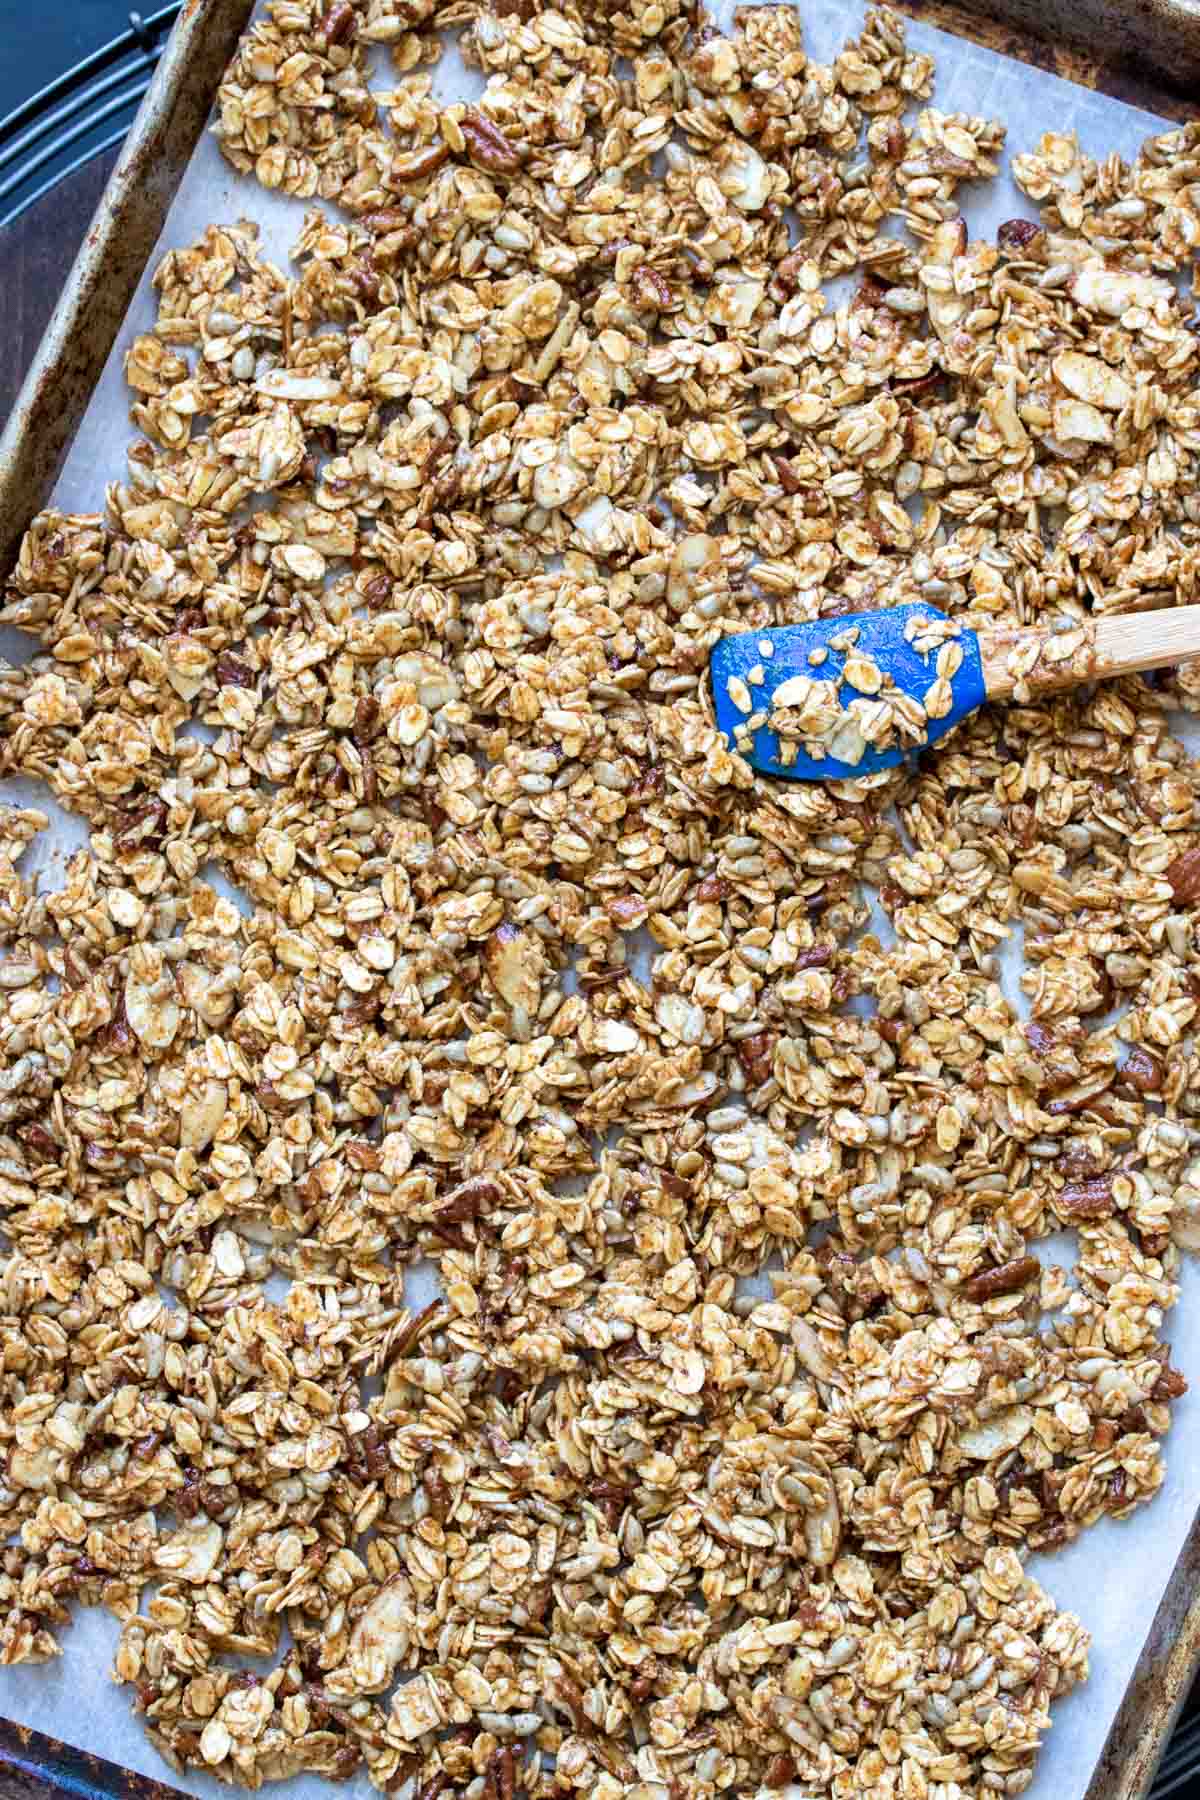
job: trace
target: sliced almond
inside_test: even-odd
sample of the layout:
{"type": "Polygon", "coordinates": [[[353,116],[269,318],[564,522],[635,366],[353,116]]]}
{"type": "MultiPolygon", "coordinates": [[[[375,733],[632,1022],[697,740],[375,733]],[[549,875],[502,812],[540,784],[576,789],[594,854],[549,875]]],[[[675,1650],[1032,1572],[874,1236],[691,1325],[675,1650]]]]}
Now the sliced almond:
{"type": "Polygon", "coordinates": [[[1114,317],[1119,317],[1130,308],[1137,306],[1150,308],[1174,298],[1174,288],[1164,278],[1138,272],[1112,271],[1097,263],[1080,268],[1069,281],[1067,290],[1079,306],[1114,317]]]}
{"type": "Polygon", "coordinates": [[[1033,1412],[1028,1406],[1018,1405],[1009,1408],[961,1432],[958,1439],[958,1447],[964,1455],[976,1460],[987,1460],[1017,1447],[1028,1434],[1033,1422],[1033,1412]]]}
{"type": "Polygon", "coordinates": [[[1073,440],[1096,443],[1112,442],[1112,424],[1096,406],[1080,400],[1055,401],[1053,409],[1053,429],[1056,437],[1065,441],[1073,440]]]}
{"type": "Polygon", "coordinates": [[[1069,394],[1096,407],[1119,411],[1133,397],[1129,382],[1101,359],[1076,351],[1064,351],[1053,360],[1052,369],[1055,377],[1069,394]]]}
{"type": "Polygon", "coordinates": [[[508,924],[501,924],[489,936],[484,951],[484,962],[497,993],[511,1007],[531,1013],[537,1009],[541,995],[541,972],[543,959],[536,941],[532,936],[508,924]]]}

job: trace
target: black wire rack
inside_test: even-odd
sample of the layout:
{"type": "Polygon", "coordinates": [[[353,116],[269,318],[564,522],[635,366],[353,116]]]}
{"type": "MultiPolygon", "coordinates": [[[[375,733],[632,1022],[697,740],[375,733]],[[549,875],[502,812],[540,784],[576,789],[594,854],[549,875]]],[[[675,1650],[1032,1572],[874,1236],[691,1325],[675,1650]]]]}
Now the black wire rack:
{"type": "Polygon", "coordinates": [[[1186,1789],[1200,1782],[1200,1715],[1188,1719],[1178,1727],[1165,1753],[1152,1790],[1152,1800],[1166,1800],[1167,1795],[1179,1795],[1186,1789]]]}
{"type": "Polygon", "coordinates": [[[145,92],[164,41],[180,9],[180,0],[174,0],[144,17],[131,11],[128,29],[62,74],[0,121],[0,229],[95,156],[120,144],[145,92]]]}
{"type": "MultiPolygon", "coordinates": [[[[131,11],[127,29],[54,80],[0,120],[0,230],[95,156],[120,145],[148,85],[161,48],[180,10],[181,0],[172,0],[145,17],[131,11]]],[[[1152,1791],[1152,1800],[1166,1800],[1200,1779],[1200,1716],[1199,1712],[1180,1725],[1169,1744],[1152,1791]]]]}

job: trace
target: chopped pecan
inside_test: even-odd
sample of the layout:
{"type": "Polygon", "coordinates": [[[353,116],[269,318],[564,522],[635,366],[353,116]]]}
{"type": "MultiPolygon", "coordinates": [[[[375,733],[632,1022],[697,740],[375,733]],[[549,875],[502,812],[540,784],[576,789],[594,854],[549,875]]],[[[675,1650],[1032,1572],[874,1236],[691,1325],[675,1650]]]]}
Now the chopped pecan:
{"type": "Polygon", "coordinates": [[[354,1167],[367,1172],[377,1172],[382,1166],[382,1153],[376,1145],[360,1139],[351,1139],[346,1141],[345,1150],[346,1158],[354,1167]]]}
{"type": "Polygon", "coordinates": [[[617,984],[629,973],[628,969],[623,965],[609,965],[604,967],[581,972],[579,976],[579,985],[582,992],[587,993],[617,984]]]}
{"type": "Polygon", "coordinates": [[[787,495],[794,495],[804,491],[805,485],[787,457],[783,454],[771,452],[771,460],[775,467],[780,484],[787,495]]]}
{"type": "Polygon", "coordinates": [[[808,257],[808,253],[803,246],[798,246],[785,254],[776,266],[775,279],[786,294],[794,290],[804,264],[808,257]]]}
{"type": "Polygon", "coordinates": [[[936,173],[955,176],[961,179],[968,178],[976,172],[974,163],[966,158],[955,154],[940,145],[934,145],[927,151],[927,159],[932,170],[936,173]]]}
{"type": "Polygon", "coordinates": [[[884,131],[883,151],[890,162],[899,162],[904,158],[908,143],[908,134],[902,123],[896,118],[887,119],[884,131]]]}
{"type": "Polygon", "coordinates": [[[1083,1179],[1097,1175],[1101,1170],[1102,1164],[1088,1147],[1076,1142],[1068,1144],[1059,1154],[1055,1161],[1055,1168],[1066,1177],[1073,1180],[1083,1179]]]}
{"type": "Polygon", "coordinates": [[[348,276],[359,297],[366,305],[371,306],[378,304],[380,296],[380,271],[376,268],[373,250],[364,250],[360,255],[347,269],[348,276]]]}
{"type": "Polygon", "coordinates": [[[665,786],[665,771],[661,763],[654,763],[642,769],[627,791],[627,798],[634,803],[655,798],[663,793],[665,786]]]}
{"type": "Polygon", "coordinates": [[[37,1155],[56,1161],[61,1157],[61,1148],[53,1136],[37,1122],[23,1125],[18,1130],[17,1136],[37,1155]]]}
{"type": "Polygon", "coordinates": [[[443,142],[425,144],[411,151],[399,152],[394,156],[389,168],[389,181],[402,185],[426,179],[438,170],[447,160],[450,154],[448,146],[443,142]]]}
{"type": "Polygon", "coordinates": [[[255,686],[256,676],[247,665],[228,652],[222,652],[217,660],[216,669],[217,680],[220,685],[249,689],[255,686]]]}
{"type": "Polygon", "coordinates": [[[1158,1347],[1157,1354],[1163,1371],[1151,1391],[1150,1399],[1159,1402],[1173,1400],[1180,1397],[1188,1391],[1189,1384],[1182,1372],[1172,1366],[1169,1360],[1170,1352],[1170,1345],[1165,1343],[1158,1347]]]}
{"type": "Polygon", "coordinates": [[[629,1693],[634,1702],[639,1705],[645,1702],[654,1691],[658,1672],[652,1668],[648,1670],[641,1670],[630,1684],[629,1693]]]}
{"type": "Polygon", "coordinates": [[[1081,1182],[1065,1184],[1058,1197],[1059,1205],[1071,1218],[1090,1219],[1110,1216],[1116,1208],[1112,1192],[1112,1177],[1108,1175],[1099,1175],[1081,1182]]]}
{"type": "Polygon", "coordinates": [[[997,243],[1003,249],[1013,254],[1018,254],[1028,249],[1038,238],[1043,236],[1043,229],[1034,221],[1023,218],[1016,218],[1004,222],[997,228],[997,243]]]}
{"type": "Polygon", "coordinates": [[[979,1302],[1016,1291],[1025,1286],[1040,1275],[1040,1264],[1035,1256],[1026,1255],[977,1273],[964,1284],[964,1295],[973,1302],[979,1302]]]}
{"type": "Polygon", "coordinates": [[[1122,1078],[1139,1091],[1145,1093],[1157,1092],[1163,1085],[1164,1073],[1162,1065],[1158,1058],[1141,1046],[1136,1046],[1130,1052],[1121,1070],[1122,1078]]]}
{"type": "Polygon", "coordinates": [[[763,1031],[740,1039],[736,1047],[739,1060],[751,1087],[759,1087],[773,1075],[774,1054],[777,1040],[777,1033],[763,1031]]]}
{"type": "Polygon", "coordinates": [[[346,0],[334,0],[318,23],[315,35],[329,45],[346,43],[355,33],[357,28],[357,18],[354,7],[346,0]]]}
{"type": "Polygon", "coordinates": [[[723,877],[711,872],[701,880],[695,891],[695,900],[705,903],[716,903],[723,902],[733,890],[729,882],[723,877]]]}
{"type": "Polygon", "coordinates": [[[443,1522],[448,1516],[452,1502],[452,1497],[448,1484],[437,1465],[431,1462],[425,1469],[422,1479],[429,1501],[430,1514],[439,1522],[443,1522]]]}
{"type": "Polygon", "coordinates": [[[380,1439],[378,1426],[372,1421],[351,1442],[352,1448],[358,1452],[363,1470],[368,1480],[380,1480],[386,1475],[390,1467],[390,1461],[386,1447],[380,1439]]]}
{"type": "Polygon", "coordinates": [[[353,733],[353,740],[360,750],[365,749],[371,742],[377,733],[380,714],[379,704],[373,695],[362,695],[356,705],[353,733]]]}
{"type": "Polygon", "coordinates": [[[1165,874],[1176,902],[1190,903],[1200,898],[1200,847],[1195,847],[1182,853],[1168,865],[1165,874]]]}
{"type": "Polygon", "coordinates": [[[648,264],[640,264],[635,268],[631,279],[637,303],[643,309],[666,311],[674,305],[675,297],[670,284],[660,272],[648,264]]]}
{"type": "Polygon", "coordinates": [[[443,1318],[445,1311],[445,1302],[439,1299],[429,1303],[415,1314],[400,1333],[393,1347],[393,1354],[397,1357],[404,1357],[419,1342],[421,1337],[439,1321],[443,1318]]]}
{"type": "Polygon", "coordinates": [[[128,850],[161,836],[165,830],[169,810],[164,801],[154,798],[133,809],[126,816],[123,827],[116,839],[116,846],[120,851],[128,850]]]}
{"type": "Polygon", "coordinates": [[[417,234],[408,215],[398,208],[385,207],[373,210],[361,216],[361,225],[374,236],[389,236],[397,232],[406,232],[414,242],[417,234]]]}
{"type": "Polygon", "coordinates": [[[454,450],[458,440],[452,431],[446,431],[434,439],[424,458],[420,473],[422,483],[432,480],[441,461],[454,450]]]}
{"type": "Polygon", "coordinates": [[[469,108],[458,123],[471,160],[480,168],[490,173],[515,174],[526,159],[525,153],[513,145],[497,124],[476,108],[469,108]]]}
{"type": "Polygon", "coordinates": [[[609,1480],[601,1480],[590,1485],[589,1496],[603,1510],[610,1531],[614,1531],[623,1511],[631,1497],[631,1490],[622,1484],[609,1480]]]}
{"type": "Polygon", "coordinates": [[[107,1028],[106,1039],[109,1046],[118,1053],[126,1053],[134,1047],[136,1041],[126,1013],[125,989],[120,988],[115,998],[113,1016],[107,1028]]]}
{"type": "Polygon", "coordinates": [[[487,1778],[490,1783],[496,1800],[514,1800],[516,1788],[516,1754],[512,1744],[505,1744],[495,1749],[489,1762],[487,1778]]]}
{"type": "Polygon", "coordinates": [[[503,1192],[498,1183],[485,1176],[473,1176],[459,1186],[439,1204],[436,1213],[436,1224],[456,1223],[477,1218],[483,1210],[497,1205],[503,1200],[503,1192]]]}

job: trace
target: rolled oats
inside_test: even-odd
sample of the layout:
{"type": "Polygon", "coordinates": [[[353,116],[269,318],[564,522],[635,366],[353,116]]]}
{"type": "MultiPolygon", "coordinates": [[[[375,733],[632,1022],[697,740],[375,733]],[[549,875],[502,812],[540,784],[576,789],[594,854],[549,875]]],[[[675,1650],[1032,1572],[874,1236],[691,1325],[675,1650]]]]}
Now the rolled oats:
{"type": "MultiPolygon", "coordinates": [[[[1182,1244],[1200,1244],[1197,777],[1166,716],[1199,703],[1194,670],[1046,698],[1021,662],[1022,628],[1056,626],[1055,655],[1085,658],[1093,616],[1195,597],[1198,340],[1172,281],[1197,244],[1194,126],[1151,140],[1131,167],[1051,133],[1014,170],[1042,214],[972,243],[956,193],[997,170],[1003,127],[931,108],[932,68],[883,10],[828,68],[810,61],[792,8],[747,5],[723,36],[674,0],[561,8],[273,0],[227,72],[216,130],[233,166],[308,202],[290,276],[263,261],[253,225],[217,227],[158,266],[159,319],[128,352],[138,440],[101,516],[41,515],[26,538],[4,612],[39,648],[0,682],[5,772],[38,778],[92,830],[57,892],[38,893],[17,865],[47,814],[13,808],[0,820],[0,1121],[3,1127],[3,1661],[52,1657],[74,1603],[108,1605],[123,1623],[116,1665],[163,1756],[238,1784],[358,1770],[398,1798],[700,1800],[717,1793],[1019,1794],[1056,1700],[1087,1674],[1087,1631],[1026,1574],[1022,1559],[1153,1496],[1179,1375],[1163,1338],[1182,1244]],[[913,740],[948,707],[962,624],[1011,632],[1017,703],[975,716],[923,763],[838,787],[761,782],[717,733],[704,671],[718,638],[924,598],[952,616],[919,638],[933,681],[924,707],[900,716],[870,659],[847,648],[854,732],[913,740]],[[474,106],[440,104],[427,68],[450,26],[486,80],[474,106]],[[999,985],[999,947],[1023,930],[1025,1019],[999,985]],[[1034,1245],[1065,1224],[1079,1241],[1073,1271],[1036,1257],[1034,1245]],[[442,1295],[413,1311],[405,1277],[433,1266],[442,1295]],[[369,46],[387,46],[393,91],[369,89],[369,46]],[[854,297],[835,304],[822,282],[854,269],[854,297]]],[[[795,703],[837,742],[846,714],[817,666],[795,703]]]]}

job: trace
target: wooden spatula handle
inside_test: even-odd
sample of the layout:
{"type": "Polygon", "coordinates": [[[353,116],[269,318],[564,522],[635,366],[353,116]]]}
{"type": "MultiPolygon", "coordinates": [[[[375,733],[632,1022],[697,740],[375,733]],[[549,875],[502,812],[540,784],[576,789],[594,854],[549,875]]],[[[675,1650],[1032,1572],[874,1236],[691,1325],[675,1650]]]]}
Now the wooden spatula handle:
{"type": "Polygon", "coordinates": [[[1002,628],[978,634],[981,663],[988,699],[1003,701],[1036,697],[1085,683],[1158,667],[1169,667],[1188,657],[1200,655],[1200,604],[1094,619],[1060,634],[1035,627],[1002,628]]]}

